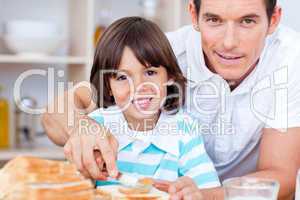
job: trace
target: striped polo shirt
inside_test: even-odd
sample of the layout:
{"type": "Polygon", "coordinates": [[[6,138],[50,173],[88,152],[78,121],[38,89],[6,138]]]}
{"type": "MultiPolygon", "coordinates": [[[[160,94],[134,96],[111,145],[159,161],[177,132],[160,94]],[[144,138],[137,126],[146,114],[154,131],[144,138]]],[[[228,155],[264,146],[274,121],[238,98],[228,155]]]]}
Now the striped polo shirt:
{"type": "MultiPolygon", "coordinates": [[[[183,110],[174,115],[169,115],[162,112],[154,129],[150,131],[136,131],[130,129],[123,114],[117,106],[113,106],[106,109],[101,108],[89,114],[89,116],[100,124],[106,126],[117,139],[119,143],[117,162],[118,169],[120,172],[129,174],[138,178],[149,177],[156,179],[171,181],[175,181],[178,177],[185,176],[191,177],[200,188],[207,188],[220,186],[217,173],[211,160],[205,150],[201,135],[201,133],[197,133],[191,128],[192,120],[183,110]]],[[[101,181],[96,184],[101,185],[101,181]]]]}

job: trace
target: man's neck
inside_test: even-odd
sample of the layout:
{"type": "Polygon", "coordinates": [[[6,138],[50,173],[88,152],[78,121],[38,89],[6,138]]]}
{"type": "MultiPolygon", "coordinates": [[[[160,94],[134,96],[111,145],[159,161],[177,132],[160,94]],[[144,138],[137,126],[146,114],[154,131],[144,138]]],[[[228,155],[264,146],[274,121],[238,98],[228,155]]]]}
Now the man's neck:
{"type": "Polygon", "coordinates": [[[252,72],[256,67],[259,61],[259,60],[251,66],[248,70],[240,79],[236,80],[227,80],[225,79],[229,86],[231,90],[232,91],[238,87],[252,72]]]}
{"type": "MultiPolygon", "coordinates": [[[[238,87],[243,81],[243,80],[247,78],[251,72],[255,69],[259,61],[258,59],[257,62],[255,62],[241,78],[236,80],[232,80],[224,79],[228,84],[231,90],[232,91],[238,87]]],[[[207,58],[204,52],[203,52],[205,60],[206,65],[211,72],[217,74],[217,73],[214,68],[210,63],[207,58]]]]}

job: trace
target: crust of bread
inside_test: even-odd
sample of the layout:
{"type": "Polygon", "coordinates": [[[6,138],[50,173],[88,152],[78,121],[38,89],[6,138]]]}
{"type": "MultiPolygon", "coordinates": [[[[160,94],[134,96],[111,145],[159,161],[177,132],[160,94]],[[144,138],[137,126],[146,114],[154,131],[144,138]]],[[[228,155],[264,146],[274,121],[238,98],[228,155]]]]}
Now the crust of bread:
{"type": "Polygon", "coordinates": [[[93,185],[90,180],[87,180],[78,173],[75,166],[65,162],[48,160],[32,157],[22,156],[14,159],[7,163],[0,171],[0,179],[2,183],[0,185],[0,199],[17,194],[20,196],[13,198],[19,200],[27,199],[34,200],[42,199],[49,200],[57,200],[64,199],[65,200],[69,198],[79,200],[86,200],[93,199],[90,197],[93,192],[93,185]],[[77,193],[79,197],[74,197],[75,193],[77,193]],[[63,198],[58,197],[63,195],[63,198]]]}
{"type": "Polygon", "coordinates": [[[94,200],[94,192],[92,183],[88,180],[84,180],[84,181],[68,183],[54,184],[26,184],[28,185],[21,184],[17,185],[14,190],[12,194],[8,195],[9,196],[8,200],[12,199],[19,200],[61,200],[71,199],[82,200],[94,200]]]}
{"type": "Polygon", "coordinates": [[[97,196],[101,198],[99,199],[112,200],[165,200],[169,199],[169,195],[166,193],[159,191],[158,190],[154,188],[148,193],[128,194],[121,193],[120,190],[124,189],[124,188],[120,186],[115,185],[113,186],[105,186],[97,188],[96,191],[97,196]]]}

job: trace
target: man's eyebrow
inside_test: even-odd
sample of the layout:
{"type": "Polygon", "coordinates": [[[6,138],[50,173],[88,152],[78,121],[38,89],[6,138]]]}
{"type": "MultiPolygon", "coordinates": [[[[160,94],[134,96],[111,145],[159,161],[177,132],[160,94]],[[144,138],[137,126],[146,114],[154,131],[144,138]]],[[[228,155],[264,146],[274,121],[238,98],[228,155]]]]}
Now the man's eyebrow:
{"type": "MultiPolygon", "coordinates": [[[[251,14],[247,14],[241,17],[240,18],[240,19],[249,18],[260,18],[260,16],[254,13],[249,13],[251,14]]],[[[203,17],[208,18],[221,18],[219,15],[207,12],[208,13],[204,13],[203,16],[203,17]]]]}
{"type": "Polygon", "coordinates": [[[203,17],[208,18],[221,18],[219,15],[211,13],[207,12],[209,13],[205,13],[204,12],[203,17]]]}
{"type": "Polygon", "coordinates": [[[241,17],[241,19],[248,18],[260,18],[260,16],[254,13],[252,14],[248,14],[241,17]]]}

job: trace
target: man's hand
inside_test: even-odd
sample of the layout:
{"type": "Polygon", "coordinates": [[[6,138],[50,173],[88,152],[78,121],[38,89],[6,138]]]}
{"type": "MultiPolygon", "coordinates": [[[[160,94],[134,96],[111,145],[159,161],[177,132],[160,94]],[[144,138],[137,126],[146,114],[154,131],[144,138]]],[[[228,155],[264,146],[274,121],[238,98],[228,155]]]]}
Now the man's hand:
{"type": "Polygon", "coordinates": [[[107,173],[103,172],[105,166],[108,173],[111,177],[115,177],[119,174],[116,165],[116,161],[118,149],[118,143],[116,139],[108,132],[108,130],[102,127],[93,120],[85,116],[81,117],[83,118],[78,119],[80,125],[80,120],[84,120],[85,126],[94,127],[97,132],[82,132],[83,129],[79,128],[79,126],[72,130],[72,133],[70,133],[70,137],[66,143],[64,147],[64,152],[67,159],[71,162],[75,164],[77,168],[85,177],[92,178],[96,180],[100,180],[106,179],[107,173]]]}
{"type": "Polygon", "coordinates": [[[295,187],[297,171],[300,167],[300,150],[299,146],[300,142],[300,128],[288,128],[286,132],[281,132],[275,129],[270,129],[264,128],[260,146],[260,151],[257,169],[257,171],[251,174],[247,175],[253,177],[274,179],[280,182],[280,190],[278,198],[281,200],[292,199],[295,191],[295,187]]]}
{"type": "Polygon", "coordinates": [[[160,181],[155,181],[154,186],[157,188],[170,194],[170,199],[173,200],[200,200],[204,199],[201,192],[198,188],[197,186],[191,178],[187,177],[180,177],[180,178],[175,181],[176,182],[160,181]]]}

